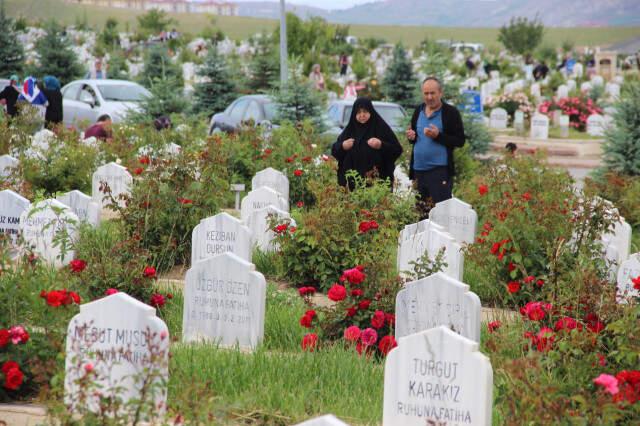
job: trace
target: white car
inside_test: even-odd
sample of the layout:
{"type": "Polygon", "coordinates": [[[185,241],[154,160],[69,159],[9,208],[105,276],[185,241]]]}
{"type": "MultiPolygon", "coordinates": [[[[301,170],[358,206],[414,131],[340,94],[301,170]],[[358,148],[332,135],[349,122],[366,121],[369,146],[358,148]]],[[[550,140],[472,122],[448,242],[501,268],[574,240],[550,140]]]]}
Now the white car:
{"type": "Polygon", "coordinates": [[[90,125],[94,124],[99,116],[106,114],[110,116],[114,123],[122,122],[130,111],[140,111],[139,102],[152,95],[148,90],[136,83],[124,80],[98,79],[75,80],[64,86],[61,90],[63,97],[63,121],[65,125],[77,125],[82,123],[90,125]]]}

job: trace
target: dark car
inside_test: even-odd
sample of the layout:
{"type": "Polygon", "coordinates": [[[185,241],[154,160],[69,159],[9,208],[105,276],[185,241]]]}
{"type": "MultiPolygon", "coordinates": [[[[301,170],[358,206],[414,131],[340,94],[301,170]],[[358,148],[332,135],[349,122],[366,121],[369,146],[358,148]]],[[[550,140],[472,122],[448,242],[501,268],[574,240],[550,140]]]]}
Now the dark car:
{"type": "Polygon", "coordinates": [[[239,98],[234,101],[226,108],[224,112],[218,113],[212,116],[209,128],[209,134],[219,131],[232,133],[237,132],[242,124],[251,120],[254,124],[271,128],[276,111],[276,106],[272,98],[266,95],[247,95],[239,98]]]}

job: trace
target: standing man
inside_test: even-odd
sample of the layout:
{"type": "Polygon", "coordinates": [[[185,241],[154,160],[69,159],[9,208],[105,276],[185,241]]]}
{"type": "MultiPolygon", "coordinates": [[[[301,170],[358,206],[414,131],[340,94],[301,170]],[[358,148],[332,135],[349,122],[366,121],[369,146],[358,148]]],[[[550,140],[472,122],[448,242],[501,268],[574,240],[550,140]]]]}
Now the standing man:
{"type": "Polygon", "coordinates": [[[10,118],[16,117],[17,113],[16,103],[20,93],[19,89],[17,85],[18,81],[18,76],[14,74],[10,76],[10,82],[0,93],[0,104],[6,104],[7,113],[10,118]]]}
{"type": "Polygon", "coordinates": [[[410,127],[406,132],[406,136],[413,147],[410,166],[410,178],[415,181],[427,214],[431,207],[437,203],[452,198],[452,180],[455,173],[453,150],[464,145],[465,139],[463,124],[460,113],[454,106],[442,101],[442,83],[435,77],[428,77],[423,81],[422,88],[424,103],[417,107],[413,114],[410,127]]]}

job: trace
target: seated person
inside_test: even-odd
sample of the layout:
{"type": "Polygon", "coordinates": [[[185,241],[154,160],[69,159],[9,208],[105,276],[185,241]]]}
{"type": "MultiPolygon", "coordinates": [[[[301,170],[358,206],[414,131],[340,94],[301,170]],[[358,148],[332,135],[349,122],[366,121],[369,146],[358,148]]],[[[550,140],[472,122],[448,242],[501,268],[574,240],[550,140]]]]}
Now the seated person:
{"type": "Polygon", "coordinates": [[[96,123],[85,130],[84,136],[85,140],[91,137],[95,137],[97,139],[108,142],[112,139],[112,121],[110,116],[106,114],[102,114],[98,119],[96,123]]]}

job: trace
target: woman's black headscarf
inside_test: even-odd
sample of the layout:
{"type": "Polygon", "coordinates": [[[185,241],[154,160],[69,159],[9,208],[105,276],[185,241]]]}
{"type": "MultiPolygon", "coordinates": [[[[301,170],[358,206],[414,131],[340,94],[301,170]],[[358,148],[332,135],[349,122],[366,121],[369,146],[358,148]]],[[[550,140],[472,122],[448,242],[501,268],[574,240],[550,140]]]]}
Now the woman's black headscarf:
{"type": "Polygon", "coordinates": [[[389,178],[393,183],[393,173],[395,166],[395,162],[402,152],[402,148],[392,130],[374,108],[371,100],[366,98],[358,98],[354,103],[348,123],[332,147],[332,154],[338,161],[338,183],[343,186],[347,185],[345,174],[348,170],[355,170],[362,176],[376,168],[380,178],[384,179],[389,178]],[[360,108],[369,111],[370,117],[366,123],[362,124],[357,121],[356,116],[360,108]],[[372,137],[382,140],[382,147],[377,150],[370,147],[367,142],[372,137]],[[351,137],[355,140],[352,148],[348,151],[342,150],[342,143],[351,137]]]}

